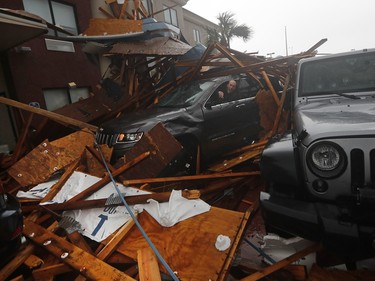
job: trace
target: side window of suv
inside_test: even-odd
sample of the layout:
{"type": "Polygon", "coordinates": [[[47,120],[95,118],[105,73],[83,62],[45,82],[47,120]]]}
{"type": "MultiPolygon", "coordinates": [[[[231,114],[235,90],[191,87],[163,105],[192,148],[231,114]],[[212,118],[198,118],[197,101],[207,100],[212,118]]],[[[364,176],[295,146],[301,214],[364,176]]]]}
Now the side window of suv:
{"type": "Polygon", "coordinates": [[[208,103],[211,105],[216,105],[226,103],[231,101],[238,100],[238,85],[239,81],[235,79],[236,83],[235,89],[232,93],[228,93],[227,86],[230,81],[223,82],[219,87],[217,87],[215,91],[214,91],[209,99],[208,103]]]}
{"type": "Polygon", "coordinates": [[[259,85],[255,82],[249,80],[249,78],[245,78],[238,81],[238,99],[242,99],[246,98],[255,97],[259,89],[259,85]]]}

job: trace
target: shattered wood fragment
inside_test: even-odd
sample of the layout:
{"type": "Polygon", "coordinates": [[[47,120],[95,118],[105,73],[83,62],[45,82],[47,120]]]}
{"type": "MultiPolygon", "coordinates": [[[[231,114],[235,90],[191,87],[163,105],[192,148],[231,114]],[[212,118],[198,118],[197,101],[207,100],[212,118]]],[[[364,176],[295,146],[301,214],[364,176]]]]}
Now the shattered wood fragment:
{"type": "Polygon", "coordinates": [[[136,280],[134,279],[106,263],[89,254],[55,234],[28,220],[25,220],[25,226],[23,231],[24,235],[30,239],[33,243],[46,250],[58,258],[62,262],[70,266],[80,274],[88,278],[95,280],[136,280]]]}
{"type": "Polygon", "coordinates": [[[256,171],[254,172],[233,172],[223,173],[205,174],[186,176],[168,177],[164,177],[150,178],[140,179],[126,180],[122,182],[125,186],[149,183],[178,182],[189,181],[208,180],[234,178],[243,177],[247,177],[260,175],[260,172],[256,171]]]}
{"type": "Polygon", "coordinates": [[[2,268],[0,270],[0,280],[5,280],[15,271],[19,268],[30,255],[34,253],[35,247],[34,245],[27,245],[27,246],[18,252],[15,258],[14,258],[7,264],[2,268]]]}
{"type": "MultiPolygon", "coordinates": [[[[223,266],[222,271],[218,280],[223,281],[227,279],[225,277],[229,274],[229,270],[235,255],[236,251],[241,240],[242,236],[237,235],[234,241],[233,242],[233,246],[229,254],[229,258],[226,259],[226,264],[223,266]]],[[[239,232],[243,233],[244,232],[248,221],[250,217],[251,213],[250,209],[248,209],[245,213],[244,218],[240,226],[239,227],[239,232]]]]}
{"type": "Polygon", "coordinates": [[[34,269],[39,267],[44,264],[43,260],[36,256],[32,254],[25,260],[24,264],[30,269],[34,269]]]}
{"type": "Polygon", "coordinates": [[[73,173],[78,166],[80,161],[78,160],[69,165],[66,169],[65,171],[58,181],[58,182],[53,185],[50,190],[47,194],[41,201],[41,203],[46,202],[52,200],[55,196],[61,189],[69,178],[73,173]]]}
{"type": "Polygon", "coordinates": [[[142,32],[142,20],[136,20],[114,19],[109,19],[91,18],[89,23],[89,27],[83,33],[88,36],[109,35],[124,34],[139,32],[142,32]]]}
{"type": "Polygon", "coordinates": [[[33,276],[35,280],[41,281],[54,280],[54,276],[56,276],[64,273],[71,272],[72,270],[69,266],[63,263],[60,263],[56,264],[42,267],[38,269],[33,270],[32,272],[32,276],[33,276]]]}
{"type": "MultiPolygon", "coordinates": [[[[113,236],[111,239],[101,251],[96,255],[98,259],[105,260],[115,251],[117,247],[135,224],[134,220],[131,217],[113,236]]],[[[138,215],[136,212],[135,214],[134,214],[137,219],[138,215]]]]}
{"type": "MultiPolygon", "coordinates": [[[[85,154],[86,164],[86,172],[91,175],[98,177],[103,177],[104,174],[107,173],[105,166],[98,151],[91,146],[86,146],[85,154]]],[[[101,152],[102,152],[107,163],[109,163],[112,153],[113,148],[110,148],[106,145],[100,145],[101,152]]],[[[119,179],[121,180],[120,176],[119,179]]]]}
{"type": "Polygon", "coordinates": [[[30,106],[4,97],[0,97],[0,103],[6,104],[14,107],[41,115],[59,123],[61,123],[67,125],[71,125],[81,129],[87,128],[92,131],[96,132],[97,131],[97,127],[93,125],[86,123],[80,121],[72,118],[68,117],[52,112],[43,109],[30,106]]]}
{"type": "MultiPolygon", "coordinates": [[[[80,201],[81,200],[70,202],[59,203],[49,204],[44,206],[38,205],[22,206],[23,213],[27,213],[31,211],[40,210],[47,208],[52,211],[56,212],[59,211],[75,210],[82,209],[80,210],[94,208],[116,206],[123,205],[122,202],[107,204],[108,197],[103,199],[96,199],[80,201]]],[[[130,205],[141,204],[145,204],[150,198],[159,202],[167,202],[170,197],[171,192],[159,192],[157,193],[148,194],[142,195],[137,195],[125,197],[126,202],[130,205]]],[[[200,196],[200,191],[196,190],[183,190],[182,193],[182,197],[189,199],[198,199],[200,196]]]]}
{"type": "MultiPolygon", "coordinates": [[[[142,138],[128,151],[126,152],[124,157],[125,163],[133,159],[146,151],[153,151],[153,153],[144,161],[139,165],[134,166],[121,175],[127,179],[155,177],[159,175],[179,153],[183,149],[181,145],[161,123],[157,123],[150,131],[146,132],[142,138]]],[[[124,160],[120,159],[116,165],[120,164],[124,160]]]]}
{"type": "MultiPolygon", "coordinates": [[[[111,179],[110,175],[106,175],[106,176],[85,190],[67,201],[69,203],[81,200],[86,198],[107,184],[111,181],[111,179]]],[[[151,153],[147,151],[142,154],[138,155],[137,157],[123,165],[112,173],[112,177],[114,177],[114,178],[123,173],[127,170],[145,159],[150,156],[151,153]]]]}
{"type": "Polygon", "coordinates": [[[283,125],[278,126],[279,130],[280,134],[281,133],[286,130],[287,124],[286,112],[282,110],[282,105],[278,106],[274,101],[274,99],[269,91],[261,90],[256,94],[256,102],[259,108],[260,122],[260,126],[264,129],[260,132],[259,137],[262,138],[266,137],[270,137],[270,132],[274,129],[275,123],[276,118],[279,118],[278,123],[283,125]],[[280,114],[280,117],[277,116],[280,114]]]}
{"type": "Polygon", "coordinates": [[[241,279],[241,281],[255,281],[267,276],[272,273],[308,255],[312,253],[320,251],[322,248],[321,244],[317,243],[314,243],[306,248],[274,264],[269,266],[262,270],[252,274],[246,277],[241,279]]]}
{"type": "Polygon", "coordinates": [[[139,271],[139,280],[142,281],[160,281],[162,280],[160,274],[158,263],[156,256],[150,247],[146,247],[148,248],[143,248],[138,250],[137,252],[137,256],[139,271]]]}
{"type": "MultiPolygon", "coordinates": [[[[264,147],[258,147],[243,153],[240,155],[228,160],[224,160],[222,163],[211,165],[213,166],[208,167],[209,171],[218,173],[226,171],[236,166],[249,160],[257,160],[261,155],[264,147]]],[[[259,171],[258,174],[260,174],[259,171]]]]}

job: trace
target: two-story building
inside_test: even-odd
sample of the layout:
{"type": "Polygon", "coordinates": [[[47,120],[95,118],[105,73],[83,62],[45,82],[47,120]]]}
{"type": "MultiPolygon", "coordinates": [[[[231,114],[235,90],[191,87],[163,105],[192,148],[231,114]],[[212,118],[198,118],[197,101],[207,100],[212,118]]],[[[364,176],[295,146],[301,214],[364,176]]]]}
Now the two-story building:
{"type": "MultiPolygon", "coordinates": [[[[75,35],[81,34],[87,29],[92,18],[109,18],[110,4],[116,2],[120,8],[123,1],[103,0],[0,0],[0,7],[12,11],[27,11],[28,15],[16,12],[12,14],[24,25],[37,24],[43,25],[42,32],[37,33],[35,38],[31,36],[24,38],[21,32],[13,34],[20,39],[14,45],[4,46],[0,51],[0,95],[18,101],[52,111],[66,105],[88,97],[102,77],[104,70],[93,63],[82,49],[82,44],[66,39],[67,33],[75,35]],[[31,15],[36,15],[41,18],[33,19],[31,15]]],[[[193,46],[198,42],[205,44],[207,35],[205,31],[206,27],[215,28],[215,24],[183,8],[189,0],[142,0],[141,4],[147,14],[142,16],[154,17],[157,21],[166,22],[180,29],[181,33],[181,39],[193,46]]],[[[14,149],[22,125],[24,121],[7,106],[0,104],[0,118],[6,123],[0,132],[0,152],[14,149]]],[[[9,41],[5,35],[14,32],[8,20],[0,21],[0,41],[9,41]]],[[[2,10],[0,15],[5,15],[7,10],[2,10]]],[[[131,10],[127,10],[127,16],[132,15],[131,10]]],[[[128,0],[129,8],[134,1],[128,0]]]]}

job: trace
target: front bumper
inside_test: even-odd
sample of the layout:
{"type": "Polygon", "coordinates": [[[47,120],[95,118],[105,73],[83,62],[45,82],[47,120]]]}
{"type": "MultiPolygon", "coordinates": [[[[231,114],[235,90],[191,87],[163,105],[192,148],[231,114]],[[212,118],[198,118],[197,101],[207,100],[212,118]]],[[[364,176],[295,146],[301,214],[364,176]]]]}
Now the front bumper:
{"type": "Polygon", "coordinates": [[[364,257],[375,254],[374,248],[375,230],[375,217],[374,210],[365,210],[365,216],[363,211],[353,210],[346,207],[325,203],[309,202],[301,201],[286,197],[272,196],[268,193],[262,192],[260,198],[263,216],[264,216],[266,227],[270,230],[280,234],[286,233],[315,241],[320,241],[324,244],[326,248],[338,253],[343,256],[352,259],[359,257],[364,257]]]}

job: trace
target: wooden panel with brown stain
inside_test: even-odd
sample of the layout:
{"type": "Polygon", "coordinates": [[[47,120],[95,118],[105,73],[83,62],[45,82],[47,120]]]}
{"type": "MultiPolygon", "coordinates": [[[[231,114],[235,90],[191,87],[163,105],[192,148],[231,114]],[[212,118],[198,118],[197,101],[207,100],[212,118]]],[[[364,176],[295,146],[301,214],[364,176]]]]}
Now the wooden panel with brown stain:
{"type": "MultiPolygon", "coordinates": [[[[218,280],[223,267],[229,257],[236,237],[242,234],[241,225],[245,217],[244,213],[226,210],[212,207],[210,211],[180,222],[173,226],[168,228],[162,226],[147,213],[143,211],[139,216],[139,221],[147,234],[166,262],[181,280],[218,280]],[[231,240],[231,247],[225,251],[218,251],[215,246],[216,239],[220,234],[228,236],[231,240]]],[[[121,253],[135,259],[137,258],[136,254],[138,250],[149,246],[137,227],[132,230],[117,250],[121,253]]],[[[166,271],[161,264],[160,269],[166,273],[166,271]]]]}

